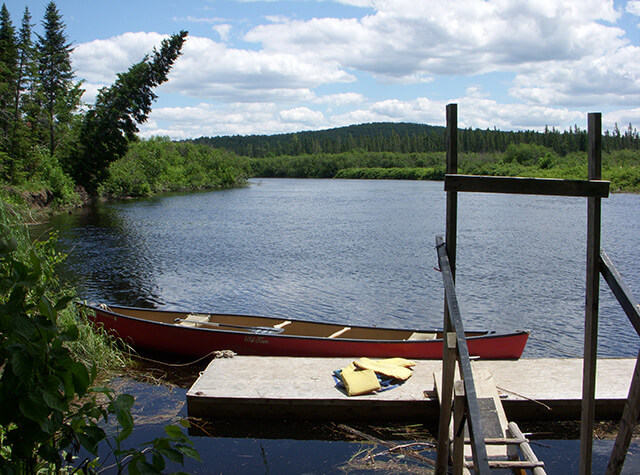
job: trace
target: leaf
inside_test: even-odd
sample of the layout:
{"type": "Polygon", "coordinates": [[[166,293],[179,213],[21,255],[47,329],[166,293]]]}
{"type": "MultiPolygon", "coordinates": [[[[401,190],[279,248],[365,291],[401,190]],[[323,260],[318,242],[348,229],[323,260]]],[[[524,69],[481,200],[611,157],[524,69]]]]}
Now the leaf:
{"type": "Polygon", "coordinates": [[[178,426],[174,425],[166,425],[164,429],[165,431],[169,436],[170,437],[174,439],[180,439],[184,437],[184,435],[182,431],[178,426]]]}
{"type": "Polygon", "coordinates": [[[78,340],[80,334],[77,325],[72,324],[65,328],[59,333],[59,337],[64,341],[72,342],[78,340]]]}
{"type": "Polygon", "coordinates": [[[38,304],[38,308],[41,314],[47,317],[51,322],[55,323],[57,315],[57,313],[51,303],[47,297],[43,295],[39,300],[38,304]]]}
{"type": "Polygon", "coordinates": [[[198,451],[193,447],[185,445],[186,446],[181,446],[177,449],[179,450],[185,455],[200,462],[202,462],[201,458],[198,451]]]}
{"type": "Polygon", "coordinates": [[[43,423],[45,425],[50,411],[42,402],[35,399],[33,395],[29,395],[28,397],[21,398],[19,404],[20,410],[25,417],[38,423],[44,431],[43,423]]]}
{"type": "Polygon", "coordinates": [[[91,453],[97,456],[98,450],[98,444],[107,437],[103,429],[95,426],[87,426],[85,429],[77,434],[80,441],[81,445],[91,453]]]}
{"type": "Polygon", "coordinates": [[[89,376],[86,367],[82,364],[78,362],[74,362],[71,366],[72,377],[73,385],[77,395],[82,396],[85,394],[90,383],[89,376]]]}
{"type": "Polygon", "coordinates": [[[122,441],[130,436],[133,430],[133,424],[134,426],[133,418],[131,414],[131,410],[134,400],[133,396],[126,394],[120,394],[110,405],[122,429],[122,431],[118,437],[118,441],[122,441]]]}
{"type": "Polygon", "coordinates": [[[12,371],[18,378],[28,384],[32,379],[33,372],[35,367],[35,360],[25,351],[22,348],[18,350],[14,349],[10,357],[12,371]]]}
{"type": "Polygon", "coordinates": [[[63,395],[60,391],[61,381],[53,375],[47,375],[42,382],[43,389],[42,394],[43,400],[49,408],[62,412],[66,412],[68,409],[68,403],[64,400],[63,395]]]}
{"type": "Polygon", "coordinates": [[[74,296],[64,296],[58,300],[55,305],[55,310],[60,311],[64,309],[68,306],[69,302],[73,300],[74,296]]]}
{"type": "Polygon", "coordinates": [[[158,449],[158,451],[173,463],[184,464],[184,457],[181,451],[177,449],[173,448],[166,448],[164,449],[158,449]]]}
{"type": "Polygon", "coordinates": [[[163,456],[156,452],[154,452],[152,456],[152,463],[153,469],[159,472],[160,472],[165,469],[166,464],[163,456]]]}

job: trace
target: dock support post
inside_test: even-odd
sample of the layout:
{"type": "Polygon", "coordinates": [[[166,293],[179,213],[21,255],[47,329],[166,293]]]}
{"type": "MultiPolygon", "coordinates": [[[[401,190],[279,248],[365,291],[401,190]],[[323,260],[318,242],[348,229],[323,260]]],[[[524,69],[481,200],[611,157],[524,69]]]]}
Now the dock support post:
{"type": "MultiPolygon", "coordinates": [[[[592,460],[593,430],[595,412],[595,392],[599,302],[600,257],[601,237],[601,197],[588,197],[587,242],[587,261],[586,284],[583,383],[581,427],[581,441],[579,474],[591,474],[592,460]]],[[[588,113],[588,180],[601,180],[601,113],[588,113]]]]}
{"type": "MultiPolygon", "coordinates": [[[[439,424],[437,458],[437,473],[447,473],[449,450],[448,444],[449,426],[451,414],[451,401],[453,389],[453,379],[457,354],[450,350],[445,340],[443,347],[442,399],[439,424]]],[[[452,276],[455,282],[456,256],[457,214],[457,192],[446,192],[446,219],[445,240],[452,276]]],[[[448,174],[457,174],[457,160],[458,146],[457,104],[447,104],[446,109],[446,131],[445,135],[446,145],[446,158],[447,164],[446,169],[448,174]]],[[[445,336],[453,331],[452,327],[445,292],[443,329],[445,336]]]]}
{"type": "Polygon", "coordinates": [[[465,404],[465,394],[463,381],[457,380],[454,385],[454,403],[453,407],[454,411],[453,438],[453,471],[454,475],[458,475],[462,474],[465,463],[464,455],[465,441],[465,413],[466,409],[465,404]]]}

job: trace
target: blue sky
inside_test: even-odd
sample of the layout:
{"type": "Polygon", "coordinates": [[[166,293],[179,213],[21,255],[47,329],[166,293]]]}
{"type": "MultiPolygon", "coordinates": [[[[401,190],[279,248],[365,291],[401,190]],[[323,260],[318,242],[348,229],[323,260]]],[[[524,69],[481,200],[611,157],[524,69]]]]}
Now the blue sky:
{"type": "MultiPolygon", "coordinates": [[[[186,29],[190,36],[166,83],[157,90],[159,96],[148,122],[141,127],[141,136],[163,135],[176,139],[221,135],[269,134],[328,128],[370,122],[410,122],[443,125],[446,103],[458,102],[460,126],[506,130],[586,127],[586,112],[602,111],[604,128],[640,126],[640,1],[568,0],[302,0],[295,1],[211,0],[98,1],[92,0],[58,0],[58,5],[74,48],[73,61],[77,79],[84,81],[84,101],[91,104],[99,88],[112,83],[116,74],[138,61],[167,35],[186,29]]],[[[7,0],[13,24],[18,28],[26,5],[39,33],[46,1],[7,0]]]]}

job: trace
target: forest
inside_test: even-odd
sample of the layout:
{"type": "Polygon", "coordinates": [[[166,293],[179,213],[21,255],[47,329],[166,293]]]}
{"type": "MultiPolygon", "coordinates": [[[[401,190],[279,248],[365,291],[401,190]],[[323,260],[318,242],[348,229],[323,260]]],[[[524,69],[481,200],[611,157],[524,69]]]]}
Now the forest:
{"type": "MultiPolygon", "coordinates": [[[[353,151],[380,152],[390,152],[407,154],[418,153],[443,152],[445,148],[444,127],[406,123],[370,123],[324,130],[272,135],[200,137],[192,142],[232,151],[240,155],[255,158],[320,154],[336,154],[353,151]]],[[[502,131],[495,129],[460,129],[458,140],[460,153],[504,153],[510,145],[528,144],[546,147],[559,156],[564,156],[570,153],[586,151],[587,133],[576,125],[564,131],[546,127],[543,132],[531,131],[502,131]]],[[[616,124],[613,131],[605,131],[602,142],[603,151],[608,152],[626,149],[633,150],[640,150],[640,134],[630,123],[622,133],[616,124]]]]}

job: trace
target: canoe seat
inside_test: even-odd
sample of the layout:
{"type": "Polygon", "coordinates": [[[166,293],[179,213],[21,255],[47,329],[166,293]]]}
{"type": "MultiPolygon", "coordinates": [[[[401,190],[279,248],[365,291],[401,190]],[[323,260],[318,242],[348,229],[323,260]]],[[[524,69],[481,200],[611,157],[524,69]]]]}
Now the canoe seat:
{"type": "Polygon", "coordinates": [[[413,332],[407,340],[414,341],[418,340],[416,341],[432,340],[436,339],[436,333],[429,333],[413,332]]]}
{"type": "Polygon", "coordinates": [[[292,323],[292,322],[287,320],[277,324],[273,325],[273,328],[277,329],[281,329],[288,325],[292,323]]]}
{"type": "Polygon", "coordinates": [[[352,327],[345,327],[340,330],[337,331],[329,336],[327,337],[330,338],[335,338],[342,335],[343,334],[352,329],[350,328],[352,327]]]}
{"type": "Polygon", "coordinates": [[[192,327],[200,327],[202,323],[209,323],[210,315],[193,314],[188,315],[178,323],[178,325],[192,327]]]}

